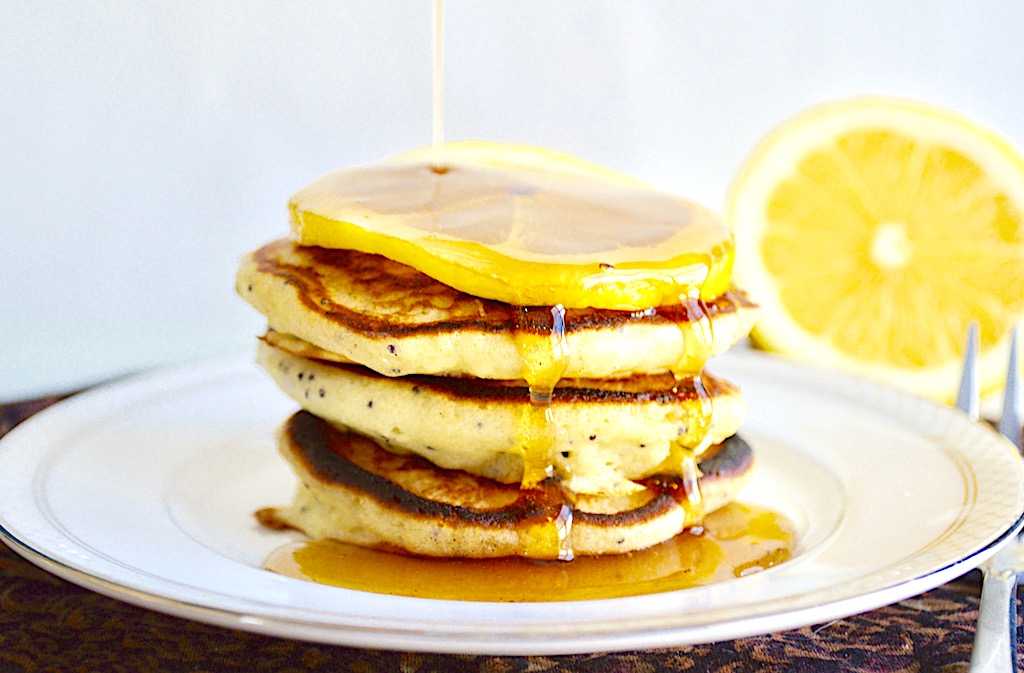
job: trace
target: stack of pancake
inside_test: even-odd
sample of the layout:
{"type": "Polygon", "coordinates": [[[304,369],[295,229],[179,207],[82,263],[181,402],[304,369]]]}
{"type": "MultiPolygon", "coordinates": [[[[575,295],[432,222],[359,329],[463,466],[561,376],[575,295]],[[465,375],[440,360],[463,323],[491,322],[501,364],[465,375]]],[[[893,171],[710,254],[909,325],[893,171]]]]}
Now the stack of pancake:
{"type": "Polygon", "coordinates": [[[259,511],[263,523],[364,546],[429,556],[484,558],[510,556],[568,560],[574,556],[624,553],[655,545],[699,524],[704,515],[730,501],[752,473],[751,448],[736,435],[746,410],[738,388],[704,371],[704,362],[744,338],[757,316],[756,307],[727,283],[732,241],[728,231],[699,206],[673,198],[681,229],[707,220],[718,239],[694,236],[692,250],[674,250],[687,267],[673,270],[660,258],[651,270],[620,256],[609,264],[604,249],[591,254],[601,284],[548,274],[552,264],[576,260],[589,241],[564,239],[580,231],[621,231],[632,247],[653,256],[657,245],[636,244],[644,209],[638,204],[635,224],[609,205],[640,203],[655,193],[605,176],[582,173],[556,155],[529,153],[529,165],[479,160],[509,153],[504,147],[478,143],[467,156],[437,169],[419,153],[326,175],[291,198],[292,238],[269,243],[243,257],[237,276],[237,292],[267,318],[269,328],[258,343],[258,362],[301,409],[280,428],[279,447],[301,482],[293,504],[259,511]],[[563,249],[547,256],[511,256],[502,244],[488,242],[480,231],[517,229],[525,201],[560,222],[576,212],[587,218],[548,235],[563,249]],[[465,271],[468,258],[490,270],[484,281],[465,271]],[[669,286],[668,297],[650,305],[648,286],[669,286]],[[577,196],[582,182],[588,200],[559,206],[567,189],[577,196]],[[502,193],[513,207],[495,209],[484,194],[502,193]],[[440,215],[459,210],[458,227],[444,228],[440,215]],[[408,197],[425,181],[434,200],[408,197]],[[555,293],[571,298],[567,303],[529,301],[555,293]],[[460,246],[457,253],[432,247],[440,240],[460,246]],[[627,299],[607,297],[631,282],[627,299]],[[413,222],[425,212],[429,225],[413,222]],[[624,269],[619,287],[614,268],[624,269]],[[467,216],[477,228],[468,235],[467,216]]]}

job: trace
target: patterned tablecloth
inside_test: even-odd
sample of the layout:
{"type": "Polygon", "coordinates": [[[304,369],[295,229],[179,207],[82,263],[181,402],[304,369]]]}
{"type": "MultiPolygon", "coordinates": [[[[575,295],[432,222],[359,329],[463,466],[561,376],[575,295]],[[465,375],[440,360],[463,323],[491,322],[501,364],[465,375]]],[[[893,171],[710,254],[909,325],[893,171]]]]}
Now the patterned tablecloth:
{"type": "MultiPolygon", "coordinates": [[[[192,671],[315,671],[504,672],[509,671],[622,673],[668,671],[739,673],[747,671],[966,671],[977,617],[980,582],[977,572],[921,595],[896,604],[828,624],[721,643],[647,651],[565,656],[519,657],[464,656],[349,648],[288,640],[222,628],[160,614],[98,595],[44,572],[0,544],[0,671],[192,671]]],[[[0,405],[0,435],[37,411],[59,400],[53,397],[0,405]]]]}

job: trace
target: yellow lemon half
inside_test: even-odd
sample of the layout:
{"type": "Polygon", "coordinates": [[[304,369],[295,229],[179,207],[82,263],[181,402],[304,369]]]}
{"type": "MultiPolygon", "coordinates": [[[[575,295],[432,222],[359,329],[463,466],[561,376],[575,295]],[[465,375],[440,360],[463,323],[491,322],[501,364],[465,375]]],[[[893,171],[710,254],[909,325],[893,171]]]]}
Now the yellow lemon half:
{"type": "Polygon", "coordinates": [[[763,308],[751,338],[764,349],[869,376],[945,402],[955,396],[969,321],[979,322],[981,338],[980,380],[984,392],[998,388],[1004,379],[1010,330],[1024,312],[1024,162],[1007,139],[959,113],[920,102],[874,97],[825,104],[794,117],[764,139],[739,173],[730,194],[726,214],[737,241],[735,278],[763,308]]]}
{"type": "Polygon", "coordinates": [[[629,310],[679,303],[681,297],[714,298],[729,289],[733,250],[731,232],[716,214],[680,197],[657,191],[640,181],[562,153],[531,146],[477,141],[444,144],[439,169],[430,146],[375,163],[328,173],[296,193],[289,202],[292,239],[302,245],[353,249],[387,256],[472,295],[519,305],[554,305],[629,310]]]}

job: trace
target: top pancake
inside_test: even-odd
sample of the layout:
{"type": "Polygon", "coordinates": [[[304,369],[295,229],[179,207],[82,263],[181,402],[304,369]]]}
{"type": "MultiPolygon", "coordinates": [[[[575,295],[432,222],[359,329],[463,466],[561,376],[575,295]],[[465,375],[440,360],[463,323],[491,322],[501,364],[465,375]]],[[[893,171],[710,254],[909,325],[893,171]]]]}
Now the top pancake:
{"type": "Polygon", "coordinates": [[[679,304],[634,312],[603,309],[566,309],[563,318],[547,307],[520,307],[475,297],[451,288],[407,266],[374,254],[302,246],[280,239],[243,256],[236,278],[236,291],[267,318],[270,328],[306,341],[320,359],[359,363],[387,377],[411,374],[460,375],[503,380],[523,379],[536,365],[528,360],[534,351],[523,343],[548,341],[558,322],[564,321],[564,378],[613,379],[636,373],[698,372],[708,357],[723,352],[746,336],[757,316],[757,309],[742,292],[733,291],[711,301],[688,299],[679,304]]]}
{"type": "Polygon", "coordinates": [[[514,144],[475,141],[414,150],[379,162],[332,171],[296,192],[289,201],[291,239],[301,245],[354,250],[381,255],[410,266],[462,292],[515,305],[589,307],[632,311],[677,302],[680,294],[709,300],[728,290],[734,253],[731,231],[716,213],[680,197],[657,190],[632,177],[548,149],[514,144]]]}

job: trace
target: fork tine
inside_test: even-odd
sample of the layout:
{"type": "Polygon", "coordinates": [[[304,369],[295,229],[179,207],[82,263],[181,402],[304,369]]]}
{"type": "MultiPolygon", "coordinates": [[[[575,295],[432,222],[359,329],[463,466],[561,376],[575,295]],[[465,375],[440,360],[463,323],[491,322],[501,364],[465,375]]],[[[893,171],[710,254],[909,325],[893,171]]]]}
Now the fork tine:
{"type": "Polygon", "coordinates": [[[956,407],[965,413],[973,420],[978,420],[979,416],[980,394],[978,375],[978,358],[979,340],[978,331],[978,322],[972,321],[969,326],[960,386],[956,401],[956,407]]]}
{"type": "Polygon", "coordinates": [[[1013,443],[1020,450],[1022,446],[1021,375],[1018,359],[1018,329],[1015,325],[1011,333],[1010,352],[1004,395],[1002,415],[999,424],[999,431],[1013,443]]]}

